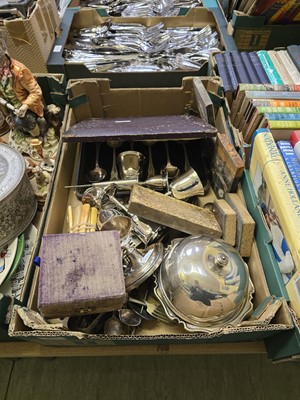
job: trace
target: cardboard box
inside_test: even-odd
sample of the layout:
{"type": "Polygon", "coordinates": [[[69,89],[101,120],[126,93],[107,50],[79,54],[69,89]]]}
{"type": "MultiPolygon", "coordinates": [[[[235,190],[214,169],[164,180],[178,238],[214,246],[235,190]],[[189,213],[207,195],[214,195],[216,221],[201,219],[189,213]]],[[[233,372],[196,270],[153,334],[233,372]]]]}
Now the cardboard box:
{"type": "MultiPolygon", "coordinates": [[[[289,302],[289,296],[287,292],[281,272],[272,247],[272,236],[270,231],[266,224],[254,190],[252,182],[248,170],[246,170],[242,181],[243,191],[248,209],[256,223],[256,229],[255,236],[267,283],[271,293],[284,298],[289,302]]],[[[293,311],[291,309],[291,313],[295,325],[294,329],[288,332],[284,332],[277,336],[268,338],[265,342],[267,351],[270,358],[274,361],[298,360],[300,357],[300,323],[293,311]]]]}
{"type": "MultiPolygon", "coordinates": [[[[183,330],[181,325],[167,325],[154,321],[145,322],[135,336],[125,336],[111,337],[107,335],[93,334],[56,329],[51,331],[44,329],[32,329],[25,325],[16,308],[10,324],[9,333],[12,337],[18,337],[24,340],[32,340],[46,345],[65,346],[80,345],[84,346],[103,345],[141,344],[150,343],[154,344],[183,343],[207,343],[253,341],[262,339],[292,328],[291,317],[285,301],[277,298],[275,304],[281,304],[279,309],[271,310],[267,306],[268,324],[261,324],[255,321],[244,323],[236,327],[228,327],[221,332],[209,334],[205,333],[189,333],[183,330]]],[[[96,118],[111,113],[117,113],[120,117],[125,115],[129,116],[123,106],[125,102],[119,101],[119,108],[107,107],[107,103],[110,98],[111,105],[116,104],[116,100],[123,97],[132,96],[128,102],[132,104],[134,113],[140,113],[144,110],[149,113],[170,113],[173,106],[173,113],[177,114],[185,111],[187,104],[193,103],[192,78],[185,78],[181,88],[144,89],[109,89],[108,82],[102,80],[70,81],[68,90],[71,96],[77,106],[68,113],[67,129],[76,123],[92,117],[96,118]],[[107,99],[104,107],[96,100],[103,98],[107,99]],[[87,102],[88,95],[93,99],[92,103],[87,102]]],[[[56,176],[53,194],[45,225],[44,234],[53,234],[66,232],[67,228],[66,208],[68,204],[76,205],[80,203],[73,190],[67,190],[65,186],[72,184],[75,179],[77,162],[79,154],[79,144],[70,142],[63,144],[59,165],[56,176]]],[[[255,309],[271,297],[264,276],[255,243],[248,263],[252,280],[255,287],[254,305],[255,309]]],[[[29,309],[37,310],[38,269],[36,269],[28,304],[29,309]]],[[[207,87],[217,84],[213,78],[203,78],[207,87]]]]}
{"type": "Polygon", "coordinates": [[[38,0],[34,9],[29,18],[18,18],[11,20],[3,20],[3,26],[0,28],[5,32],[7,48],[11,57],[23,63],[34,73],[47,73],[47,68],[46,63],[50,53],[58,31],[60,22],[57,7],[55,0],[38,0]]]}
{"type": "Polygon", "coordinates": [[[61,33],[55,42],[47,63],[48,72],[61,73],[65,73],[68,79],[95,78],[107,78],[111,80],[112,87],[161,87],[180,86],[183,77],[197,75],[204,76],[208,74],[208,61],[197,71],[186,70],[180,71],[150,72],[131,72],[127,73],[117,72],[110,72],[96,73],[92,72],[82,63],[66,63],[63,55],[65,46],[68,40],[70,31],[74,29],[79,29],[101,24],[109,19],[115,22],[124,22],[139,23],[149,27],[162,21],[169,27],[180,26],[204,27],[207,25],[216,28],[220,35],[221,44],[224,46],[224,42],[217,21],[212,12],[205,8],[196,8],[190,9],[186,15],[175,17],[157,17],[141,18],[130,17],[126,18],[118,17],[107,17],[105,11],[101,9],[83,8],[79,10],[75,8],[69,8],[66,11],[61,24],[61,33]]]}
{"type": "Polygon", "coordinates": [[[299,361],[300,357],[300,327],[299,322],[295,321],[295,328],[287,332],[284,332],[275,337],[271,337],[266,340],[265,343],[268,354],[271,359],[276,362],[295,361],[299,361]]]}
{"type": "Polygon", "coordinates": [[[289,25],[265,25],[265,16],[250,16],[238,11],[233,11],[232,18],[228,25],[228,33],[232,34],[238,50],[243,51],[252,51],[264,49],[267,50],[271,50],[277,47],[285,47],[291,44],[294,44],[293,39],[296,45],[296,39],[299,35],[299,24],[289,25]]]}

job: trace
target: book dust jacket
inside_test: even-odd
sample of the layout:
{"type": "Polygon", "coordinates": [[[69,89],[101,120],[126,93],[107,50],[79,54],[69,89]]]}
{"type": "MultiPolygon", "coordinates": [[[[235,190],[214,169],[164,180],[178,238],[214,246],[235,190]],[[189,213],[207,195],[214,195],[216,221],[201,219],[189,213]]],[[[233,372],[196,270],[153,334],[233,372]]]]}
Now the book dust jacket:
{"type": "Polygon", "coordinates": [[[252,144],[252,150],[250,164],[250,175],[257,198],[266,226],[270,233],[272,240],[272,247],[285,285],[290,299],[290,304],[299,318],[300,316],[300,203],[299,198],[271,132],[267,129],[260,129],[255,132],[252,144]]]}

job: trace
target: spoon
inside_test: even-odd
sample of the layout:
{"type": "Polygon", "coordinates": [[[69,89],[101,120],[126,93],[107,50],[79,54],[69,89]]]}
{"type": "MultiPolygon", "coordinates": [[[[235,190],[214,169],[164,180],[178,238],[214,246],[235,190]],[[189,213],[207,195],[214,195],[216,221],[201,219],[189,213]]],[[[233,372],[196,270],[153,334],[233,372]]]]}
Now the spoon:
{"type": "Polygon", "coordinates": [[[118,168],[117,170],[116,159],[116,148],[121,146],[122,144],[122,142],[116,141],[108,141],[107,144],[113,149],[113,153],[112,166],[110,176],[110,180],[117,180],[119,179],[118,168]]]}
{"type": "Polygon", "coordinates": [[[154,141],[148,140],[150,141],[144,141],[148,148],[148,165],[147,178],[149,178],[155,175],[155,169],[153,164],[152,155],[152,147],[155,143],[156,141],[152,140],[154,141]]]}
{"type": "Polygon", "coordinates": [[[166,170],[168,174],[168,177],[170,180],[175,178],[179,175],[180,171],[178,167],[174,165],[171,164],[169,151],[169,147],[168,142],[165,142],[165,148],[167,160],[167,164],[165,165],[164,170],[166,170]]]}
{"type": "Polygon", "coordinates": [[[99,158],[100,146],[100,142],[96,142],[96,150],[95,167],[87,173],[87,177],[88,181],[92,183],[99,182],[105,179],[105,178],[107,174],[106,170],[100,167],[99,164],[99,158]]]}
{"type": "Polygon", "coordinates": [[[114,313],[113,314],[110,318],[105,321],[104,326],[104,333],[108,335],[123,335],[125,332],[125,328],[123,323],[116,317],[114,313]]]}
{"type": "Polygon", "coordinates": [[[137,326],[141,324],[141,317],[134,312],[133,310],[129,309],[121,309],[117,312],[119,313],[119,318],[121,322],[128,326],[137,326]]]}

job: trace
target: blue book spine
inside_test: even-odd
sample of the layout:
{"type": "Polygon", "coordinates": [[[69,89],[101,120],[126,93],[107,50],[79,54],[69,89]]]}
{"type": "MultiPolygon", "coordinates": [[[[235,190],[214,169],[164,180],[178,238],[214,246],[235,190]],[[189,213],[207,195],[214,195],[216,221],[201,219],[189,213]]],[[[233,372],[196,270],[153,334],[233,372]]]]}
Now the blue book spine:
{"type": "Polygon", "coordinates": [[[259,83],[264,84],[270,83],[270,79],[269,79],[257,54],[255,53],[257,52],[250,52],[249,55],[250,58],[253,66],[255,70],[256,70],[259,77],[259,83]]]}
{"type": "Polygon", "coordinates": [[[292,146],[289,141],[278,141],[277,144],[278,149],[279,148],[280,152],[288,170],[294,185],[299,197],[300,197],[300,163],[296,156],[296,155],[292,146]]]}
{"type": "Polygon", "coordinates": [[[221,77],[223,84],[224,90],[225,92],[230,91],[234,90],[233,89],[231,81],[227,68],[224,57],[225,56],[221,53],[219,53],[215,55],[215,58],[217,65],[219,76],[221,77]]]}
{"type": "Polygon", "coordinates": [[[238,87],[238,82],[232,62],[231,55],[229,51],[226,51],[222,54],[224,54],[224,57],[226,65],[228,70],[232,85],[233,90],[236,91],[238,87]]]}
{"type": "Polygon", "coordinates": [[[248,52],[241,52],[240,54],[243,61],[243,63],[247,71],[250,78],[250,83],[256,84],[260,84],[261,82],[261,81],[258,75],[257,71],[254,67],[251,60],[250,55],[248,52]]]}
{"type": "Polygon", "coordinates": [[[257,54],[269,78],[271,83],[276,84],[283,84],[283,82],[274,65],[268,53],[264,50],[261,50],[257,52],[257,54]]]}
{"type": "Polygon", "coordinates": [[[279,113],[265,113],[265,117],[269,120],[277,120],[298,121],[300,120],[300,114],[294,113],[289,113],[285,114],[279,113]]]}
{"type": "Polygon", "coordinates": [[[300,100],[300,91],[293,91],[295,92],[287,91],[278,91],[280,92],[274,91],[253,91],[249,90],[251,91],[246,91],[247,95],[252,98],[255,99],[267,99],[278,100],[276,99],[285,100],[290,100],[288,101],[295,100],[300,100]]]}
{"type": "Polygon", "coordinates": [[[235,70],[236,75],[238,79],[239,83],[251,83],[251,80],[244,64],[241,56],[238,50],[233,52],[231,52],[231,56],[233,61],[233,66],[235,70]]]}

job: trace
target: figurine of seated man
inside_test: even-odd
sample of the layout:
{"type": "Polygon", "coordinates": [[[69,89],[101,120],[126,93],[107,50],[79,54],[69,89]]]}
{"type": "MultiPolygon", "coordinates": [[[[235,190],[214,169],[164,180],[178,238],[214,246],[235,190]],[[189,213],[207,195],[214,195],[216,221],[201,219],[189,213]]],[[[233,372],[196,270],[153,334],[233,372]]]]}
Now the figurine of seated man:
{"type": "Polygon", "coordinates": [[[36,80],[28,68],[23,64],[11,58],[7,51],[4,38],[2,38],[0,49],[0,104],[5,107],[2,107],[3,114],[6,114],[7,120],[10,125],[12,130],[17,130],[23,133],[29,134],[33,137],[43,136],[47,131],[47,124],[44,115],[44,106],[42,98],[42,91],[36,80]]]}

